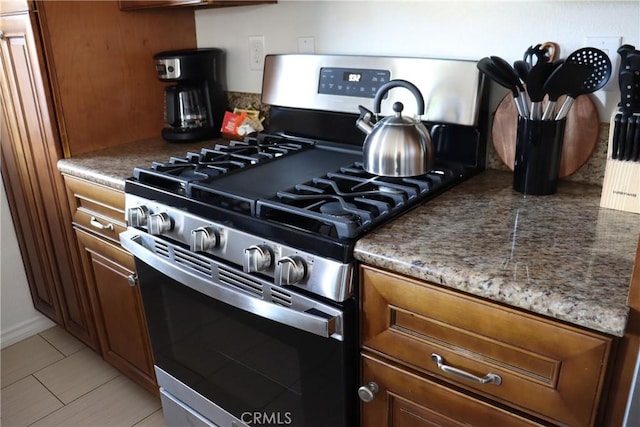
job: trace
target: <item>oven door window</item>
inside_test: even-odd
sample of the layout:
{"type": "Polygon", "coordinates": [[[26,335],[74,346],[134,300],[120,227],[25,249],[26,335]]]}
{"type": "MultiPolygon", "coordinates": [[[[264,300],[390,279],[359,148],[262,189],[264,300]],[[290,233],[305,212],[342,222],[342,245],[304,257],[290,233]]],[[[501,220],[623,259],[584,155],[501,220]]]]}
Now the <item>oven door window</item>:
{"type": "MultiPolygon", "coordinates": [[[[350,407],[355,405],[346,392],[352,388],[348,375],[356,376],[354,350],[349,342],[322,337],[276,322],[228,305],[181,284],[143,263],[137,260],[138,276],[156,365],[203,396],[250,425],[343,426],[353,425],[350,407]]],[[[349,319],[354,317],[345,312],[345,324],[349,319]]]]}

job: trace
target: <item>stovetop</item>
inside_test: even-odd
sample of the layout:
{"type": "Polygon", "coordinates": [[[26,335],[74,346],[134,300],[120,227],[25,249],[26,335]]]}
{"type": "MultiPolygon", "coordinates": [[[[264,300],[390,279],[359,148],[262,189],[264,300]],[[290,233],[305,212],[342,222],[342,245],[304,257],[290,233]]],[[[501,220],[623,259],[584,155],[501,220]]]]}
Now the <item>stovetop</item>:
{"type": "Polygon", "coordinates": [[[299,138],[286,138],[278,135],[262,134],[257,137],[204,148],[198,153],[189,152],[183,157],[173,157],[164,162],[155,162],[148,168],[140,167],[133,170],[136,184],[147,186],[206,205],[252,217],[261,218],[273,223],[332,239],[343,240],[358,238],[374,226],[404,211],[462,179],[464,168],[453,163],[439,165],[428,174],[409,178],[395,178],[375,176],[363,170],[361,151],[353,147],[299,138]]]}

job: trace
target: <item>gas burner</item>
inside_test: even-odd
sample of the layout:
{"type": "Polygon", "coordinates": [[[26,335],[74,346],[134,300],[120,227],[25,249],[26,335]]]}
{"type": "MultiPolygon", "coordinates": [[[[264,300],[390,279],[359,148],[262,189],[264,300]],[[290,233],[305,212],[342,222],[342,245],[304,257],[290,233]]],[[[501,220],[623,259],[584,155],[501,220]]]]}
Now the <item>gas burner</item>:
{"type": "Polygon", "coordinates": [[[381,222],[391,216],[403,212],[420,201],[438,193],[448,186],[458,181],[461,175],[460,168],[439,168],[425,175],[408,178],[391,178],[372,175],[362,169],[361,163],[354,164],[340,168],[338,172],[332,172],[286,190],[277,192],[274,198],[258,201],[257,215],[285,224],[339,238],[350,238],[357,237],[374,225],[381,222]]]}

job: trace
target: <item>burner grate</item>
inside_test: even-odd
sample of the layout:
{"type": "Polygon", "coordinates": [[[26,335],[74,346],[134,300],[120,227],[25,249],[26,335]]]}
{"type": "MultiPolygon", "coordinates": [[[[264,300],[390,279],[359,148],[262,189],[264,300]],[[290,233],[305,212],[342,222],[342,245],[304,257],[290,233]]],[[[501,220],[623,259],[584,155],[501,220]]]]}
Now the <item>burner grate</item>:
{"type": "Polygon", "coordinates": [[[207,148],[202,148],[200,152],[189,152],[183,157],[170,157],[167,162],[153,162],[149,168],[138,167],[134,169],[134,178],[140,182],[174,192],[192,197],[195,195],[191,188],[193,184],[197,184],[198,191],[202,191],[206,184],[221,176],[246,168],[254,166],[313,146],[314,142],[303,142],[295,143],[278,136],[265,135],[260,138],[247,138],[243,141],[231,141],[227,144],[217,144],[213,147],[207,148]]]}
{"type": "Polygon", "coordinates": [[[408,178],[391,178],[372,175],[362,169],[362,163],[355,163],[350,166],[340,168],[339,172],[332,172],[286,190],[280,191],[271,199],[258,201],[258,215],[287,225],[338,238],[352,238],[357,237],[374,225],[393,215],[406,210],[411,206],[437,193],[460,178],[462,172],[454,168],[438,168],[425,175],[408,178]]]}

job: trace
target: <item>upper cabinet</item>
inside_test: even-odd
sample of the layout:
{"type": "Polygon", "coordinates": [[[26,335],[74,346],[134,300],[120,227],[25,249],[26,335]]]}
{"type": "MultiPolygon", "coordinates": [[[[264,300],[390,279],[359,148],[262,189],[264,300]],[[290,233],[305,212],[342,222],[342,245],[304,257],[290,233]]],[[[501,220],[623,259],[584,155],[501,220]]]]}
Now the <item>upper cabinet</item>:
{"type": "Polygon", "coordinates": [[[275,0],[249,1],[241,0],[221,1],[213,0],[119,0],[120,10],[127,11],[154,8],[181,7],[194,7],[205,8],[226,7],[239,6],[276,3],[278,2],[275,0]]]}
{"type": "Polygon", "coordinates": [[[115,1],[45,1],[37,3],[39,17],[42,22],[45,53],[52,82],[56,113],[66,158],[104,148],[158,136],[164,125],[164,83],[157,79],[153,55],[161,51],[196,47],[194,11],[186,8],[167,10],[150,10],[133,13],[122,12],[115,1]]]}

